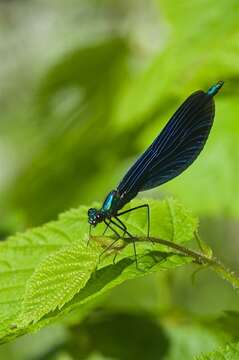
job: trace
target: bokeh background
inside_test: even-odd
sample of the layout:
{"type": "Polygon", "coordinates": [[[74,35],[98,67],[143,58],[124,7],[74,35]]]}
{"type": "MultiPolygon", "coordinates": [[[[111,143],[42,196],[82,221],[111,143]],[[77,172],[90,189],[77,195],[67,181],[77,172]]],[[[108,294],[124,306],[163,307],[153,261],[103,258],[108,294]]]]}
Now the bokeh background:
{"type": "MultiPolygon", "coordinates": [[[[200,231],[202,238],[210,244],[220,259],[234,271],[239,272],[239,27],[239,0],[121,0],[117,1],[109,0],[50,0],[0,0],[0,236],[2,240],[11,234],[56,218],[58,214],[70,208],[100,200],[116,185],[132,162],[151,142],[182,101],[195,90],[205,90],[220,79],[226,82],[216,98],[216,118],[208,143],[197,161],[181,176],[155,190],[144,193],[144,197],[162,198],[174,195],[200,218],[200,231]]],[[[127,282],[113,291],[79,324],[72,328],[65,328],[61,324],[45,329],[34,335],[26,336],[0,348],[0,358],[17,359],[160,359],[167,360],[190,359],[201,352],[213,350],[226,336],[222,330],[226,323],[237,320],[235,335],[239,337],[238,295],[229,286],[206,269],[198,274],[192,285],[193,266],[188,268],[127,282]],[[231,316],[231,320],[224,320],[225,312],[231,316]]]]}

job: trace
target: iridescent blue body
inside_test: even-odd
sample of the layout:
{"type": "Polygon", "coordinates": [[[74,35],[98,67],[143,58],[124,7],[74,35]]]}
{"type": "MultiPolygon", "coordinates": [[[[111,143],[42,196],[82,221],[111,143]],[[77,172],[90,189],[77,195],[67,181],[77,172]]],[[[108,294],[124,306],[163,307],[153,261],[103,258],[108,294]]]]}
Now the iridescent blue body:
{"type": "MultiPolygon", "coordinates": [[[[178,109],[154,141],[149,147],[138,159],[128,171],[116,189],[110,192],[107,196],[101,208],[99,210],[92,208],[88,210],[88,222],[94,226],[103,221],[113,230],[110,225],[113,224],[128,234],[126,226],[119,220],[119,216],[134,209],[118,212],[123,206],[136,196],[138,192],[154,188],[176,177],[192,164],[204,147],[212,126],[215,113],[214,97],[223,85],[221,81],[209,88],[207,92],[201,91],[197,91],[190,95],[178,109]]],[[[149,217],[149,210],[148,205],[143,205],[139,207],[147,207],[149,217]]]]}
{"type": "Polygon", "coordinates": [[[89,223],[94,226],[106,219],[110,219],[112,217],[116,216],[116,215],[118,211],[121,207],[119,206],[120,202],[120,196],[116,190],[112,190],[107,196],[101,208],[101,209],[98,210],[94,208],[89,209],[88,211],[89,223]]]}

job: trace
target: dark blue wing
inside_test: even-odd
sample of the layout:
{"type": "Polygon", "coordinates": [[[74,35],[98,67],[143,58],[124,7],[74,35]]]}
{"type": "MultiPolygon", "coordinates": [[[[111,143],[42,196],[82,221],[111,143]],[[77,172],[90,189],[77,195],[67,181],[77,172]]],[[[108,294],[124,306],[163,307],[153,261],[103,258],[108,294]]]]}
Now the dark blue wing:
{"type": "Polygon", "coordinates": [[[166,182],[175,177],[185,170],[197,157],[203,148],[207,139],[212,126],[215,112],[215,107],[213,97],[216,93],[214,89],[214,93],[198,91],[189,96],[172,117],[158,136],[150,146],[128,171],[120,183],[117,189],[121,197],[121,207],[137,195],[138,192],[156,187],[166,182]]]}
{"type": "MultiPolygon", "coordinates": [[[[144,178],[144,181],[141,185],[139,191],[150,189],[160,185],[168,181],[177,176],[192,164],[204,147],[212,126],[215,113],[214,99],[211,97],[210,101],[202,102],[200,106],[193,115],[192,112],[190,121],[185,129],[181,128],[176,129],[174,134],[172,144],[168,142],[163,151],[161,151],[160,156],[154,159],[144,178]]],[[[209,96],[205,94],[205,96],[209,96]]]]}

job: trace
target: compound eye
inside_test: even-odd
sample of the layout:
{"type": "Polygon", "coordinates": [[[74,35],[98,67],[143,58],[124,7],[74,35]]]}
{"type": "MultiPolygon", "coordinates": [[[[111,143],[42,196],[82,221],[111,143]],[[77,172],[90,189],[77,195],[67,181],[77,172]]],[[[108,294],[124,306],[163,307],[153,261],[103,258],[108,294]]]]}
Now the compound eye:
{"type": "Polygon", "coordinates": [[[88,211],[88,216],[93,216],[91,217],[96,216],[97,210],[94,208],[90,208],[88,211]]]}

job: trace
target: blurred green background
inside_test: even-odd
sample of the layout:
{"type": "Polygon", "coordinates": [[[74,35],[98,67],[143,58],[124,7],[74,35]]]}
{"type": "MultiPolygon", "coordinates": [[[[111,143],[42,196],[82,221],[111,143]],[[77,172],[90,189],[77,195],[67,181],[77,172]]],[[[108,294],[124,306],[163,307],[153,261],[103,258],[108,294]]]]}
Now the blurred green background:
{"type": "MultiPolygon", "coordinates": [[[[144,193],[144,197],[162,198],[171,195],[176,197],[200,218],[200,231],[203,239],[207,241],[226,265],[239,272],[238,254],[239,250],[239,100],[239,0],[118,0],[67,0],[17,0],[0,0],[0,238],[4,239],[8,235],[56,218],[59,213],[70,208],[100,200],[116,185],[128,167],[153,139],[182,101],[196,89],[206,89],[219,80],[225,80],[225,85],[216,98],[216,118],[208,143],[197,161],[182,176],[155,190],[144,193]]],[[[191,359],[200,352],[212,350],[227,339],[227,325],[236,340],[239,336],[238,295],[226,284],[206,269],[198,274],[193,286],[191,277],[194,267],[179,270],[128,282],[111,292],[81,324],[70,329],[59,325],[22,338],[0,348],[0,358],[21,359],[191,359]]]]}

